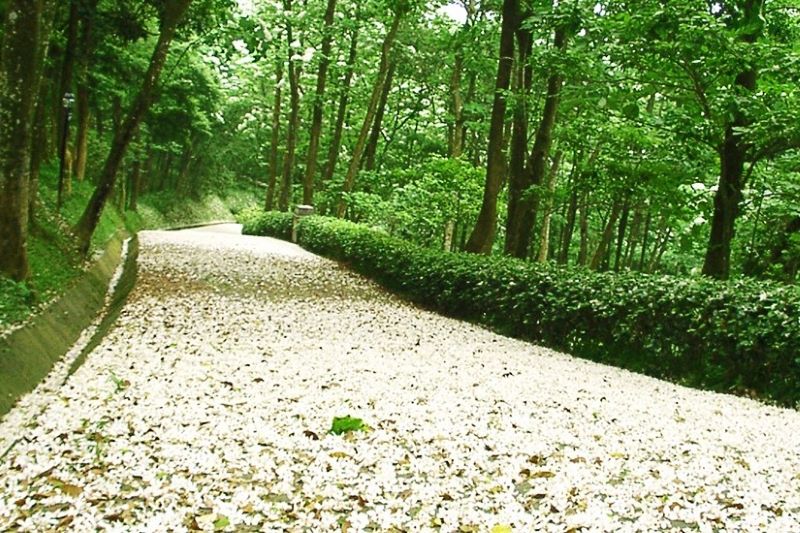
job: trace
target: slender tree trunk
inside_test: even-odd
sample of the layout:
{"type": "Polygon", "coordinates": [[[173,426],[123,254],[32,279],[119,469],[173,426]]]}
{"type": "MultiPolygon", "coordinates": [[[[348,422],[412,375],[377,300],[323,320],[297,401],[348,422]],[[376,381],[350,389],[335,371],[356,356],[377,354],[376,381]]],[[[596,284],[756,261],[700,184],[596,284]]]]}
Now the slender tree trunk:
{"type": "Polygon", "coordinates": [[[29,224],[33,223],[36,213],[41,165],[46,156],[48,147],[47,128],[48,121],[46,116],[50,84],[45,82],[45,74],[46,64],[50,48],[50,39],[55,17],[55,0],[43,0],[37,50],[35,87],[38,94],[34,114],[32,128],[32,142],[30,156],[30,171],[28,201],[29,205],[28,216],[29,224]]]}
{"type": "Polygon", "coordinates": [[[607,254],[613,237],[615,227],[623,206],[619,200],[614,200],[611,211],[602,233],[600,241],[589,265],[590,270],[598,270],[607,254]]]}
{"type": "Polygon", "coordinates": [[[648,211],[646,216],[645,225],[643,233],[641,254],[640,252],[638,271],[644,271],[646,254],[649,246],[649,238],[652,220],[652,215],[650,211],[648,211]]]}
{"type": "Polygon", "coordinates": [[[378,143],[380,139],[382,129],[382,125],[389,96],[391,91],[396,65],[396,61],[391,60],[389,68],[381,95],[376,114],[370,135],[362,161],[365,170],[370,171],[374,170],[378,143]]]}
{"type": "Polygon", "coordinates": [[[115,185],[116,197],[116,206],[118,211],[123,212],[128,198],[128,181],[126,163],[123,159],[123,161],[118,172],[123,178],[119,179],[115,185]]]}
{"type": "Polygon", "coordinates": [[[270,172],[265,202],[265,209],[268,211],[272,210],[275,204],[275,194],[278,178],[279,168],[278,164],[279,160],[279,150],[281,123],[282,88],[281,85],[283,77],[283,62],[278,60],[276,68],[276,77],[272,115],[271,132],[270,165],[270,172]]]}
{"type": "Polygon", "coordinates": [[[557,261],[560,264],[567,264],[569,257],[569,253],[572,240],[578,207],[578,191],[576,187],[572,192],[568,206],[565,225],[562,238],[561,247],[557,261]]]}
{"type": "Polygon", "coordinates": [[[452,97],[451,106],[451,110],[453,117],[453,122],[449,145],[451,158],[456,159],[461,157],[464,147],[464,126],[465,122],[464,115],[464,104],[461,89],[461,82],[463,67],[463,54],[460,50],[455,53],[453,71],[450,83],[450,88],[452,97]]]}
{"type": "Polygon", "coordinates": [[[618,272],[621,266],[621,261],[623,257],[623,248],[625,241],[625,237],[627,232],[627,228],[630,209],[630,199],[626,196],[623,207],[618,230],[615,254],[614,270],[618,272]]]}
{"type": "Polygon", "coordinates": [[[75,180],[80,181],[85,180],[88,157],[88,137],[90,125],[90,117],[89,94],[88,86],[81,84],[77,90],[77,99],[76,103],[77,117],[77,129],[75,147],[75,160],[74,164],[75,180]]]}
{"type": "Polygon", "coordinates": [[[497,218],[497,199],[502,186],[505,171],[504,136],[505,114],[507,103],[507,94],[510,84],[513,64],[515,31],[519,26],[519,0],[503,0],[499,59],[491,117],[487,155],[487,168],[483,200],[476,224],[466,245],[466,251],[474,253],[489,254],[492,249],[496,232],[497,218]]]}
{"type": "Polygon", "coordinates": [[[95,13],[98,0],[83,1],[85,9],[81,14],[82,25],[79,48],[77,86],[77,128],[75,148],[75,178],[82,182],[85,178],[88,156],[88,137],[91,124],[89,94],[89,68],[94,46],[92,37],[95,13]]]}
{"type": "MultiPolygon", "coordinates": [[[[750,121],[743,111],[737,106],[733,113],[733,120],[726,126],[723,143],[720,149],[720,177],[714,201],[714,211],[711,223],[711,230],[702,272],[704,275],[719,279],[727,279],[730,274],[730,265],[731,245],[734,237],[736,220],[739,214],[745,184],[744,175],[744,168],[750,146],[742,138],[740,131],[750,125],[750,121]]],[[[741,41],[752,45],[757,41],[763,31],[763,20],[762,16],[765,0],[745,0],[743,4],[742,19],[740,23],[741,41]]],[[[758,72],[751,64],[737,75],[734,85],[749,95],[757,90],[758,72]]]]}
{"type": "Polygon", "coordinates": [[[579,254],[577,260],[577,264],[581,266],[586,266],[588,259],[588,236],[589,230],[588,226],[589,210],[589,192],[584,190],[581,194],[579,205],[579,221],[580,237],[579,254]]]}
{"type": "Polygon", "coordinates": [[[28,213],[29,223],[33,223],[35,218],[38,204],[38,194],[41,171],[41,166],[45,158],[47,151],[47,144],[46,117],[47,105],[46,103],[49,90],[47,84],[40,83],[39,94],[35,109],[32,127],[32,142],[30,158],[30,179],[28,199],[29,204],[28,213]]]}
{"type": "Polygon", "coordinates": [[[630,233],[625,252],[624,257],[623,267],[627,269],[631,269],[636,250],[640,241],[643,219],[642,209],[638,206],[634,208],[633,220],[632,218],[630,233]]]}
{"type": "MultiPolygon", "coordinates": [[[[290,91],[290,114],[287,135],[287,144],[284,156],[282,178],[278,206],[281,211],[288,211],[290,202],[292,198],[293,180],[297,134],[299,126],[299,109],[300,105],[299,82],[301,67],[293,58],[294,52],[291,45],[293,41],[293,35],[291,23],[287,23],[287,38],[289,59],[288,68],[290,91]]],[[[284,7],[287,12],[292,12],[292,0],[284,0],[284,7]]]]}
{"type": "Polygon", "coordinates": [[[513,82],[513,88],[516,95],[510,143],[510,154],[508,166],[509,194],[507,209],[506,235],[504,247],[504,252],[509,255],[513,255],[518,246],[520,218],[520,207],[524,196],[530,185],[525,167],[526,163],[528,136],[528,105],[532,84],[532,68],[527,61],[532,49],[532,37],[529,29],[517,29],[516,34],[518,48],[515,68],[516,76],[513,82]]]}
{"type": "Polygon", "coordinates": [[[538,255],[537,256],[537,262],[542,263],[547,263],[550,247],[550,229],[552,214],[554,203],[554,194],[560,165],[564,152],[559,150],[556,154],[550,170],[547,182],[547,195],[544,208],[538,255]]]}
{"type": "Polygon", "coordinates": [[[38,89],[36,84],[39,67],[37,63],[43,57],[39,50],[43,1],[9,0],[5,3],[6,9],[0,51],[0,172],[0,273],[18,281],[25,280],[29,275],[29,265],[27,251],[30,162],[30,153],[32,138],[32,122],[38,89]]]}
{"type": "Polygon", "coordinates": [[[142,164],[141,160],[138,156],[133,164],[129,190],[129,210],[136,212],[138,209],[138,200],[142,184],[142,164]]]}
{"type": "Polygon", "coordinates": [[[181,157],[180,167],[176,184],[176,191],[180,197],[188,194],[190,190],[189,182],[190,183],[189,175],[193,154],[193,144],[192,140],[189,140],[181,157]]]}
{"type": "Polygon", "coordinates": [[[662,217],[660,224],[660,228],[657,235],[656,241],[649,259],[647,263],[646,272],[649,273],[653,273],[657,268],[670,240],[673,228],[667,227],[666,218],[662,217]]]}
{"type": "MultiPolygon", "coordinates": [[[[58,147],[65,147],[70,154],[74,156],[74,151],[70,150],[70,132],[68,128],[63,127],[71,110],[65,109],[61,104],[61,99],[67,93],[72,92],[78,36],[79,14],[80,0],[71,0],[69,13],[66,44],[64,50],[60,83],[60,92],[56,101],[59,106],[59,124],[58,147]]],[[[63,188],[66,193],[70,193],[72,189],[73,164],[65,165],[65,170],[63,188]]],[[[69,158],[74,162],[74,157],[69,158]]]]}
{"type": "Polygon", "coordinates": [[[351,35],[346,71],[340,87],[340,94],[332,137],[328,152],[327,163],[323,175],[323,182],[329,182],[334,174],[341,146],[342,136],[350,93],[350,86],[352,81],[357,54],[358,34],[358,28],[355,28],[351,35]]]}
{"type": "Polygon", "coordinates": [[[109,154],[99,178],[99,182],[83,214],[75,227],[75,232],[78,238],[81,252],[85,255],[89,252],[91,238],[98,223],[105,204],[113,189],[121,162],[141,120],[149,107],[154,90],[166,60],[170,46],[178,26],[187,11],[192,0],[173,0],[166,4],[161,24],[159,37],[141,87],[132,104],[122,125],[115,133],[109,154]]]}
{"type": "MultiPolygon", "coordinates": [[[[355,145],[344,183],[343,191],[346,195],[353,190],[369,133],[376,113],[382,91],[387,79],[391,52],[405,12],[399,9],[395,12],[390,28],[385,37],[383,42],[379,69],[368,104],[363,123],[355,145]]],[[[347,205],[343,197],[339,202],[337,209],[337,217],[342,218],[345,214],[347,205]]]]}
{"type": "Polygon", "coordinates": [[[333,22],[337,0],[328,0],[324,21],[323,37],[321,47],[321,56],[317,78],[317,83],[313,107],[311,132],[305,172],[303,182],[303,203],[307,205],[313,205],[314,185],[314,180],[317,168],[317,160],[320,138],[322,129],[324,96],[328,70],[330,61],[333,22]]]}
{"type": "MultiPolygon", "coordinates": [[[[563,76],[559,71],[549,75],[547,94],[541,119],[536,134],[533,147],[526,166],[525,190],[541,185],[544,181],[547,170],[547,161],[552,143],[553,133],[560,100],[560,95],[564,80],[563,76]]],[[[539,200],[536,194],[522,192],[514,217],[514,224],[509,229],[512,247],[508,252],[515,257],[524,258],[528,256],[528,251],[537,214],[539,200]]],[[[554,45],[555,49],[563,52],[566,48],[567,40],[566,29],[561,25],[555,31],[554,45]]]]}

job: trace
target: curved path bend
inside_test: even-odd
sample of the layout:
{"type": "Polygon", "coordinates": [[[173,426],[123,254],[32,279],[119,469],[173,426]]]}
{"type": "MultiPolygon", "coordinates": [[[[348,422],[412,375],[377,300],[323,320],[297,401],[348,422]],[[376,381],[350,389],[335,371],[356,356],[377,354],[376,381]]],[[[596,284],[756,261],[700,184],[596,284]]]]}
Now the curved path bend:
{"type": "Polygon", "coordinates": [[[0,462],[0,530],[25,531],[459,531],[800,531],[800,414],[738,398],[691,390],[563,355],[415,308],[334,264],[281,241],[237,235],[235,225],[186,231],[141,233],[139,280],[113,329],[66,384],[26,396],[18,409],[39,407],[33,420],[11,414],[0,425],[0,436],[21,438],[0,462]],[[360,417],[369,429],[340,436],[328,433],[334,416],[360,417]]]}

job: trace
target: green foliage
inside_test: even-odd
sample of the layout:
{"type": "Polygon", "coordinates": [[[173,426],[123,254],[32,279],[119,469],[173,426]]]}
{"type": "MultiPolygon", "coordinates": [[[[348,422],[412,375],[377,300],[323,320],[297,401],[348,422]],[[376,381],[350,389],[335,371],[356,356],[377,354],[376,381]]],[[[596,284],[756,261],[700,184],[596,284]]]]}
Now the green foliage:
{"type": "MultiPolygon", "coordinates": [[[[29,238],[28,247],[32,276],[26,283],[17,283],[0,276],[0,331],[27,318],[39,307],[63,291],[81,272],[84,265],[68,227],[77,221],[94,189],[91,183],[74,181],[71,194],[67,196],[60,216],[55,213],[57,178],[57,167],[51,163],[42,168],[39,205],[29,238]]],[[[115,206],[109,205],[104,209],[97,229],[92,240],[93,251],[102,249],[113,235],[122,229],[132,232],[145,229],[177,227],[212,221],[231,220],[233,211],[252,204],[256,197],[256,190],[243,184],[220,195],[211,194],[199,199],[181,199],[168,192],[149,193],[140,198],[138,211],[121,213],[115,206]]]]}
{"type": "Polygon", "coordinates": [[[749,280],[726,283],[700,278],[691,279],[633,273],[620,274],[596,273],[581,269],[558,269],[508,258],[445,253],[420,247],[369,228],[344,221],[322,217],[303,218],[298,227],[298,241],[307,249],[343,262],[411,300],[455,317],[482,323],[505,334],[541,343],[582,357],[688,385],[724,392],[754,393],[785,405],[800,403],[800,360],[796,351],[800,343],[800,295],[795,288],[749,280]]]}
{"type": "Polygon", "coordinates": [[[260,235],[273,237],[285,240],[289,240],[291,237],[293,221],[293,215],[282,212],[265,212],[259,208],[249,208],[240,212],[237,216],[237,221],[243,225],[243,233],[251,235],[260,235]]]}
{"type": "Polygon", "coordinates": [[[334,417],[329,433],[336,435],[340,435],[355,431],[365,431],[367,428],[362,419],[350,417],[349,415],[344,417],[334,417]]]}
{"type": "Polygon", "coordinates": [[[0,277],[0,326],[4,322],[15,322],[26,315],[30,307],[36,301],[35,294],[25,283],[17,283],[8,278],[0,277]]]}

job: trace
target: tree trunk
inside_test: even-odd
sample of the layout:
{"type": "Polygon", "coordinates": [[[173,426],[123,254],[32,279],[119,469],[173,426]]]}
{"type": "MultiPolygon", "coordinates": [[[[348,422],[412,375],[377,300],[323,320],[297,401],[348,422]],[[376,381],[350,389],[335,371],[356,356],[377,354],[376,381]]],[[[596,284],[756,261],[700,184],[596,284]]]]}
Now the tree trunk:
{"type": "Polygon", "coordinates": [[[40,86],[38,98],[35,109],[32,127],[32,141],[30,157],[30,171],[28,201],[29,205],[28,212],[29,223],[33,223],[36,213],[38,201],[38,193],[41,170],[41,166],[46,156],[47,150],[47,137],[46,116],[47,106],[46,102],[49,90],[48,85],[42,82],[40,86]]]}
{"type": "Polygon", "coordinates": [[[561,160],[564,152],[559,150],[556,154],[550,170],[547,182],[547,195],[544,209],[537,262],[545,264],[548,260],[550,245],[550,226],[554,202],[554,194],[561,160]]]}
{"type": "Polygon", "coordinates": [[[352,31],[345,76],[341,84],[336,120],[334,125],[331,143],[329,147],[326,167],[323,176],[323,181],[328,182],[333,177],[341,146],[342,136],[350,92],[350,86],[352,81],[357,54],[358,34],[358,27],[352,31]]]}
{"type": "Polygon", "coordinates": [[[281,116],[282,90],[281,85],[283,77],[283,62],[278,60],[276,68],[276,76],[271,128],[270,170],[270,173],[265,201],[265,209],[268,211],[272,210],[275,204],[275,192],[278,179],[279,165],[278,167],[281,120],[281,116]]]}
{"type": "Polygon", "coordinates": [[[614,271],[619,272],[621,265],[621,261],[623,257],[623,248],[627,231],[627,227],[630,209],[630,199],[626,196],[619,225],[615,254],[614,271]]]}
{"type": "Polygon", "coordinates": [[[41,165],[46,156],[48,147],[47,126],[48,121],[46,115],[50,88],[49,83],[45,83],[45,70],[50,47],[50,39],[55,17],[55,0],[43,0],[42,5],[36,63],[37,67],[35,85],[38,95],[35,108],[32,127],[32,142],[30,156],[30,171],[28,201],[28,223],[33,223],[36,213],[41,165]]]}
{"type": "Polygon", "coordinates": [[[77,129],[75,145],[75,160],[74,164],[75,180],[80,181],[85,180],[88,157],[88,137],[90,125],[90,117],[89,94],[88,86],[81,84],[77,90],[76,111],[77,109],[77,129]]]}
{"type": "Polygon", "coordinates": [[[642,240],[642,247],[640,255],[638,270],[640,271],[644,271],[645,265],[645,260],[647,251],[649,244],[649,236],[651,227],[652,219],[652,214],[648,211],[646,218],[645,223],[642,240]]]}
{"type": "Polygon", "coordinates": [[[646,272],[651,274],[655,272],[662,257],[665,252],[670,239],[671,238],[672,228],[666,226],[666,217],[661,217],[660,228],[658,232],[655,245],[653,249],[649,260],[647,263],[646,272]]]}
{"type": "MultiPolygon", "coordinates": [[[[731,245],[734,237],[736,220],[739,214],[744,188],[744,167],[750,146],[743,140],[739,130],[748,126],[750,121],[736,103],[732,119],[726,126],[723,143],[720,149],[720,177],[714,201],[714,211],[711,223],[711,230],[702,272],[704,275],[719,279],[728,279],[730,272],[731,245]]],[[[751,45],[757,41],[763,30],[762,14],[765,0],[745,0],[740,25],[740,40],[751,45]]],[[[734,83],[735,87],[747,94],[753,93],[757,88],[758,72],[751,64],[738,74],[734,83]]]]}
{"type": "Polygon", "coordinates": [[[463,54],[460,50],[455,53],[453,71],[450,83],[450,88],[452,97],[451,106],[451,111],[453,115],[453,121],[449,147],[450,157],[455,159],[460,158],[463,152],[464,144],[464,126],[465,122],[464,115],[464,106],[463,97],[461,91],[461,82],[463,67],[463,54]]]}
{"type": "MultiPolygon", "coordinates": [[[[390,28],[385,37],[383,42],[379,69],[368,104],[363,123],[355,145],[344,183],[343,191],[346,195],[353,190],[369,133],[374,119],[382,92],[388,76],[391,51],[405,12],[399,8],[395,13],[390,28]]],[[[345,214],[347,205],[343,197],[339,202],[337,209],[337,217],[342,218],[345,214]]]]}
{"type": "MultiPolygon", "coordinates": [[[[293,35],[291,23],[287,23],[287,38],[289,58],[288,71],[290,90],[290,114],[287,135],[287,144],[284,156],[282,178],[278,206],[281,211],[288,211],[290,202],[292,198],[293,180],[297,134],[299,126],[299,109],[300,105],[299,82],[301,67],[292,59],[295,53],[292,49],[293,35]]],[[[284,7],[287,12],[292,12],[292,0],[284,0],[284,7]]]]}
{"type": "Polygon", "coordinates": [[[126,165],[124,159],[118,172],[123,178],[118,180],[115,185],[116,197],[116,206],[118,211],[123,212],[126,204],[128,190],[127,186],[128,182],[126,165]]]}
{"type": "Polygon", "coordinates": [[[39,51],[40,35],[43,1],[9,0],[6,4],[6,10],[0,52],[0,169],[2,173],[0,184],[0,273],[18,281],[25,280],[29,275],[29,265],[27,251],[30,162],[30,153],[32,138],[32,122],[38,89],[36,82],[42,55],[39,51]]]}
{"type": "Polygon", "coordinates": [[[504,136],[505,114],[507,103],[507,93],[510,84],[513,63],[515,30],[519,27],[519,0],[503,0],[500,50],[491,118],[487,154],[487,168],[483,200],[476,224],[466,245],[466,251],[474,253],[489,254],[492,249],[496,232],[497,218],[497,199],[502,186],[505,171],[504,136]]]}
{"type": "MultiPolygon", "coordinates": [[[[70,129],[64,126],[72,110],[68,110],[61,105],[61,101],[65,94],[72,91],[78,35],[78,27],[80,15],[79,10],[80,0],[71,0],[69,14],[65,48],[62,63],[62,68],[59,89],[59,93],[56,103],[59,107],[59,126],[58,147],[65,147],[73,156],[75,151],[70,151],[69,146],[70,129]]],[[[65,173],[63,177],[63,190],[69,194],[72,189],[72,174],[73,164],[65,165],[65,173]]]]}
{"type": "Polygon", "coordinates": [[[193,152],[193,144],[191,140],[189,140],[184,148],[183,154],[181,156],[181,161],[178,176],[176,183],[176,191],[179,196],[186,196],[190,190],[189,184],[190,182],[189,178],[190,168],[192,162],[193,152]]]}
{"type": "Polygon", "coordinates": [[[643,219],[642,209],[639,207],[635,207],[628,241],[624,255],[624,260],[623,267],[629,270],[632,266],[634,257],[639,243],[641,239],[641,234],[643,219]]]}
{"type": "Polygon", "coordinates": [[[79,181],[84,181],[88,156],[88,136],[91,125],[89,93],[89,68],[94,46],[92,37],[94,18],[98,0],[90,0],[84,4],[86,9],[81,14],[82,29],[80,39],[78,63],[77,104],[77,128],[75,148],[75,178],[79,181]]]}
{"type": "Polygon", "coordinates": [[[321,47],[321,57],[318,70],[316,92],[313,106],[311,131],[305,171],[303,182],[303,203],[307,205],[313,205],[314,185],[314,180],[317,168],[317,159],[320,139],[322,128],[324,96],[328,70],[330,62],[332,36],[332,28],[337,0],[328,0],[324,21],[323,37],[321,47]]]}
{"type": "Polygon", "coordinates": [[[532,37],[530,31],[526,29],[517,29],[516,36],[518,45],[516,67],[516,77],[513,82],[514,93],[516,94],[510,144],[510,154],[508,166],[509,194],[507,210],[506,234],[504,252],[509,255],[513,255],[518,246],[519,228],[520,222],[519,217],[522,198],[530,185],[525,167],[527,153],[528,133],[528,105],[532,84],[532,68],[527,61],[532,49],[532,37]]]}
{"type": "Polygon", "coordinates": [[[588,259],[588,239],[589,197],[589,193],[585,189],[581,194],[579,205],[579,221],[580,237],[579,254],[577,260],[577,264],[581,266],[586,266],[588,259]]]}
{"type": "MultiPolygon", "coordinates": [[[[560,95],[564,79],[560,72],[555,72],[549,76],[547,94],[541,119],[536,134],[533,147],[526,168],[524,181],[524,189],[520,196],[513,218],[513,225],[509,225],[509,238],[513,241],[509,253],[516,257],[523,258],[527,257],[531,239],[531,235],[535,224],[539,200],[537,195],[531,192],[531,187],[536,187],[543,183],[547,169],[547,161],[552,143],[552,139],[560,100],[560,95]]],[[[566,28],[559,26],[555,31],[554,46],[556,50],[563,52],[567,44],[566,28]]]]}
{"type": "Polygon", "coordinates": [[[564,228],[560,251],[557,260],[558,264],[567,264],[569,258],[569,254],[576,218],[578,207],[578,192],[576,187],[572,192],[567,211],[565,227],[564,228]]]}
{"type": "Polygon", "coordinates": [[[138,156],[133,164],[129,190],[129,210],[136,212],[138,209],[138,198],[140,193],[142,182],[141,176],[142,174],[142,165],[141,160],[138,156]]]}
{"type": "Polygon", "coordinates": [[[607,254],[612,240],[615,227],[623,206],[621,201],[615,200],[612,206],[611,212],[605,225],[600,241],[589,265],[590,270],[598,270],[607,254]]]}
{"type": "Polygon", "coordinates": [[[390,59],[390,64],[378,106],[370,135],[362,161],[364,169],[368,171],[374,170],[378,144],[381,134],[383,121],[388,100],[391,91],[394,75],[396,68],[396,61],[390,59]]]}
{"type": "Polygon", "coordinates": [[[99,182],[83,214],[74,229],[79,241],[80,250],[84,255],[88,254],[92,236],[97,225],[106,202],[113,189],[121,162],[139,124],[150,105],[152,96],[165,62],[178,25],[187,11],[192,0],[174,0],[166,4],[161,24],[158,40],[140,89],[120,128],[115,132],[110,151],[100,175],[99,182]]]}

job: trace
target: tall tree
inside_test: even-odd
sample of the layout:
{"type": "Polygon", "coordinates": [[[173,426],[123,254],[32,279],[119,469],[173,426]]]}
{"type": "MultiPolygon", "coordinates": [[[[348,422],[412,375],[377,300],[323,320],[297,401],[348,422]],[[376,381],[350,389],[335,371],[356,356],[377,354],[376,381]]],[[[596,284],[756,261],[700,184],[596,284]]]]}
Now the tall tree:
{"type": "MultiPolygon", "coordinates": [[[[513,211],[509,211],[507,252],[516,257],[523,258],[527,257],[538,206],[538,196],[530,189],[543,184],[547,171],[547,160],[551,147],[564,77],[560,68],[555,68],[548,78],[547,93],[542,114],[522,181],[517,188],[518,197],[513,211]]],[[[567,41],[567,28],[563,23],[555,29],[554,48],[560,52],[564,51],[567,41]]]]}
{"type": "Polygon", "coordinates": [[[546,192],[545,205],[543,211],[543,217],[540,236],[539,249],[536,260],[540,263],[547,263],[550,251],[550,230],[554,201],[555,189],[561,162],[563,155],[563,151],[559,150],[556,154],[552,163],[548,177],[546,187],[546,192]]]}
{"type": "MultiPolygon", "coordinates": [[[[714,211],[711,223],[711,230],[702,272],[708,276],[723,279],[729,278],[730,270],[731,245],[734,236],[735,226],[743,196],[745,166],[751,146],[742,136],[742,130],[750,125],[750,120],[739,104],[734,102],[730,121],[725,127],[723,143],[719,149],[720,161],[720,177],[714,200],[714,211]]],[[[765,0],[742,0],[727,8],[736,11],[739,16],[738,30],[741,41],[750,45],[754,45],[764,31],[763,11],[765,0]]],[[[758,79],[758,69],[751,63],[746,65],[735,77],[734,88],[742,98],[755,92],[758,79]]]]}
{"type": "Polygon", "coordinates": [[[303,203],[307,205],[313,204],[314,186],[314,181],[317,169],[317,161],[320,137],[322,129],[324,97],[328,70],[330,63],[331,46],[333,35],[332,30],[337,0],[328,0],[324,20],[323,36],[321,46],[321,54],[317,77],[317,82],[313,105],[311,132],[303,182],[303,203]]]}
{"type": "MultiPolygon", "coordinates": [[[[332,139],[329,146],[327,161],[323,176],[323,182],[329,182],[335,173],[336,163],[338,159],[341,146],[342,136],[350,94],[350,88],[354,73],[358,47],[359,26],[357,25],[351,30],[350,44],[345,74],[339,88],[340,93],[335,122],[333,128],[332,139]]],[[[358,11],[356,17],[356,24],[358,24],[358,11]]]]}
{"type": "Polygon", "coordinates": [[[396,60],[391,59],[389,68],[385,82],[368,142],[366,147],[362,162],[364,170],[371,171],[375,169],[377,150],[378,145],[381,135],[384,117],[389,96],[391,92],[392,84],[397,64],[396,60]]]}
{"type": "Polygon", "coordinates": [[[165,3],[161,15],[159,36],[140,89],[119,128],[116,129],[109,153],[99,178],[98,185],[74,230],[78,239],[80,251],[85,255],[89,250],[92,236],[100,218],[103,209],[113,189],[121,163],[139,125],[151,103],[154,91],[167,58],[168,53],[178,27],[193,0],[172,0],[165,3]]]}
{"type": "Polygon", "coordinates": [[[281,124],[282,91],[283,69],[283,60],[276,61],[276,70],[274,94],[272,114],[271,127],[270,166],[270,171],[265,201],[265,207],[267,211],[272,210],[275,204],[274,199],[279,173],[279,151],[281,124]]]}
{"type": "Polygon", "coordinates": [[[32,122],[38,89],[36,85],[39,68],[37,62],[42,60],[39,36],[43,6],[43,0],[9,0],[6,5],[2,39],[0,46],[0,173],[0,273],[20,282],[29,276],[29,265],[27,251],[30,162],[30,153],[32,138],[32,122]]]}
{"type": "Polygon", "coordinates": [[[509,182],[509,196],[507,210],[505,253],[515,255],[520,246],[519,242],[523,213],[523,195],[531,195],[530,186],[530,178],[526,168],[529,114],[528,109],[533,79],[533,71],[529,61],[529,57],[532,51],[532,35],[529,28],[519,27],[516,33],[518,46],[517,54],[516,77],[513,84],[515,92],[512,130],[508,174],[509,182]]]}
{"type": "Polygon", "coordinates": [[[90,126],[90,82],[89,78],[91,58],[94,46],[93,37],[95,18],[98,0],[83,0],[80,11],[81,29],[78,47],[76,96],[77,118],[77,128],[75,145],[74,168],[75,180],[84,181],[88,157],[88,142],[90,126]]]}
{"type": "Polygon", "coordinates": [[[483,199],[477,221],[466,245],[466,250],[475,253],[490,254],[496,232],[497,218],[497,200],[502,185],[505,168],[504,137],[505,114],[507,105],[507,94],[510,84],[513,63],[515,30],[519,27],[520,18],[519,0],[504,0],[502,11],[500,53],[498,64],[489,135],[486,178],[483,199]]]}
{"type": "MultiPolygon", "coordinates": [[[[367,106],[366,112],[352,155],[344,183],[343,191],[346,195],[353,190],[370,130],[376,113],[382,91],[387,79],[389,69],[391,52],[404,16],[408,13],[409,7],[401,4],[395,7],[392,22],[382,44],[379,68],[367,106]]],[[[347,205],[343,197],[339,202],[337,209],[337,216],[341,218],[345,215],[347,205]]]]}
{"type": "MultiPolygon", "coordinates": [[[[63,150],[68,150],[70,133],[66,123],[68,114],[72,111],[61,105],[61,98],[72,91],[77,47],[81,0],[71,0],[70,3],[66,39],[63,56],[58,98],[56,100],[59,106],[59,146],[63,150]]],[[[66,192],[71,192],[72,165],[66,165],[63,186],[66,192]]]]}
{"type": "Polygon", "coordinates": [[[47,59],[51,48],[50,41],[56,13],[55,0],[43,0],[42,9],[36,64],[38,68],[35,81],[38,93],[33,119],[32,130],[32,142],[30,156],[30,173],[28,197],[28,215],[29,223],[34,223],[38,198],[39,181],[41,166],[45,158],[48,143],[47,128],[48,122],[46,118],[50,85],[45,82],[45,74],[47,59]]]}
{"type": "Polygon", "coordinates": [[[293,184],[293,177],[297,139],[297,135],[299,127],[300,95],[299,83],[302,67],[295,58],[297,53],[294,49],[293,28],[293,22],[290,18],[292,13],[292,0],[284,0],[284,8],[288,15],[286,28],[289,60],[288,65],[288,73],[290,92],[290,112],[281,184],[278,204],[280,211],[287,211],[291,200],[293,184]]]}

